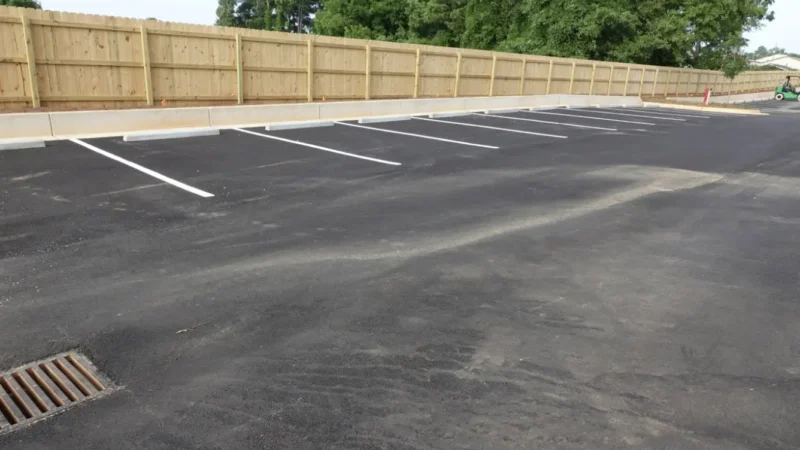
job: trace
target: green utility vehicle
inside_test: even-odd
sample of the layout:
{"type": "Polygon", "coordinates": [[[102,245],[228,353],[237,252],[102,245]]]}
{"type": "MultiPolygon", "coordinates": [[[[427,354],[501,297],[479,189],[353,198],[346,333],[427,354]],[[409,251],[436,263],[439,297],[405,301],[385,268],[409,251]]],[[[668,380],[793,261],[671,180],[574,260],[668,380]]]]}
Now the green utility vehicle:
{"type": "Polygon", "coordinates": [[[783,85],[778,86],[775,90],[775,100],[785,100],[800,101],[800,89],[794,87],[791,83],[791,78],[800,78],[796,76],[787,76],[786,81],[783,85]]]}

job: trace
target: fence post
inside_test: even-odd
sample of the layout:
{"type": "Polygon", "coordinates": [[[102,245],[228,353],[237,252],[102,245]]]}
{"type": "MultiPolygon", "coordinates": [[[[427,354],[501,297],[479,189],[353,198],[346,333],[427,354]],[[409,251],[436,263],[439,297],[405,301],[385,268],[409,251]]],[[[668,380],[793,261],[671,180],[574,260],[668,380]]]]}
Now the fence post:
{"type": "Polygon", "coordinates": [[[572,65],[570,80],[569,90],[568,95],[572,95],[573,89],[575,72],[576,68],[576,62],[573,62],[572,65]]]}
{"type": "Polygon", "coordinates": [[[653,82],[653,87],[651,97],[655,97],[656,93],[660,68],[657,68],[655,74],[655,76],[653,82]]]}
{"type": "Polygon", "coordinates": [[[148,39],[147,30],[143,24],[140,28],[143,61],[144,79],[145,83],[146,99],[147,105],[151,107],[154,103],[152,83],[148,39]]]}
{"type": "Polygon", "coordinates": [[[595,78],[596,72],[596,63],[593,63],[592,67],[592,71],[590,85],[589,96],[593,95],[594,91],[595,78]]]}
{"type": "Polygon", "coordinates": [[[311,37],[309,35],[307,43],[307,102],[313,102],[314,96],[314,51],[314,44],[311,37]]]}
{"type": "Polygon", "coordinates": [[[615,68],[613,64],[612,63],[610,70],[608,86],[608,91],[607,96],[611,96],[612,92],[614,77],[614,72],[615,68]]]}
{"type": "Polygon", "coordinates": [[[489,95],[490,97],[494,95],[494,88],[496,72],[497,59],[497,55],[493,55],[492,64],[492,70],[490,80],[489,95]]]}
{"type": "Polygon", "coordinates": [[[519,95],[524,95],[525,84],[526,70],[527,58],[523,56],[522,65],[520,78],[519,95]]]}
{"type": "Polygon", "coordinates": [[[628,95],[628,90],[630,78],[631,68],[632,67],[628,66],[627,71],[625,84],[624,93],[623,95],[626,96],[628,95]]]}
{"type": "Polygon", "coordinates": [[[664,97],[668,97],[669,93],[669,89],[671,80],[671,69],[668,69],[668,74],[666,82],[664,97]]]}
{"type": "Polygon", "coordinates": [[[642,71],[639,89],[639,93],[638,95],[640,98],[643,92],[644,80],[646,72],[646,68],[643,68],[642,71]]]}
{"type": "Polygon", "coordinates": [[[244,84],[243,73],[242,50],[242,40],[241,35],[237,33],[236,36],[236,51],[235,53],[236,57],[237,79],[237,94],[238,104],[244,104],[244,84]]]}
{"type": "Polygon", "coordinates": [[[29,19],[24,13],[21,17],[26,48],[26,58],[28,70],[28,74],[30,91],[32,106],[34,108],[40,107],[40,100],[38,86],[37,72],[34,53],[33,38],[29,19]]]}
{"type": "Polygon", "coordinates": [[[366,78],[365,89],[365,99],[370,101],[371,87],[371,48],[369,44],[365,45],[366,57],[366,61],[365,74],[366,78]]]}
{"type": "Polygon", "coordinates": [[[416,51],[415,74],[414,72],[414,91],[413,98],[418,98],[419,88],[420,63],[421,61],[421,51],[418,47],[416,51]]]}
{"type": "Polygon", "coordinates": [[[553,61],[551,58],[549,65],[549,69],[546,88],[546,95],[549,95],[551,90],[551,86],[553,67],[553,61]]]}
{"type": "Polygon", "coordinates": [[[458,97],[459,87],[460,81],[460,77],[462,58],[462,53],[458,51],[457,58],[457,62],[455,78],[454,95],[454,97],[458,97]]]}

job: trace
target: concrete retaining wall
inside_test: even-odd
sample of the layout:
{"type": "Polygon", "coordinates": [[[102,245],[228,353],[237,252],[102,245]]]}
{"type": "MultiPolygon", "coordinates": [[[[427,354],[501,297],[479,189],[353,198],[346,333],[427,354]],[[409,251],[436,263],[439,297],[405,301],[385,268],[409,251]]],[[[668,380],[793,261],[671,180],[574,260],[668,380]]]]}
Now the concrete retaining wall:
{"type": "Polygon", "coordinates": [[[9,139],[33,137],[43,137],[52,135],[50,116],[48,113],[22,113],[18,114],[6,114],[0,115],[0,139],[9,139]]]}
{"type": "Polygon", "coordinates": [[[70,137],[110,136],[142,131],[184,128],[225,128],[261,125],[277,122],[292,122],[312,120],[341,120],[368,117],[421,114],[456,111],[475,111],[491,109],[518,108],[541,106],[588,106],[592,105],[611,106],[642,106],[642,101],[636,97],[589,96],[568,95],[543,95],[537,96],[473,97],[434,99],[416,99],[296,104],[262,105],[221,107],[65,112],[9,114],[0,115],[0,139],[38,138],[47,139],[70,137]]]}
{"type": "MultiPolygon", "coordinates": [[[[209,127],[209,108],[177,108],[173,109],[153,109],[73,112],[49,113],[52,130],[51,136],[85,136],[107,134],[120,134],[130,132],[149,130],[160,130],[176,128],[192,128],[209,127]]],[[[3,116],[0,116],[0,124],[3,120],[3,116]]]]}
{"type": "Polygon", "coordinates": [[[213,107],[208,108],[210,120],[209,126],[220,128],[254,125],[262,125],[272,122],[294,122],[312,120],[319,120],[320,103],[303,104],[265,105],[213,107]]]}

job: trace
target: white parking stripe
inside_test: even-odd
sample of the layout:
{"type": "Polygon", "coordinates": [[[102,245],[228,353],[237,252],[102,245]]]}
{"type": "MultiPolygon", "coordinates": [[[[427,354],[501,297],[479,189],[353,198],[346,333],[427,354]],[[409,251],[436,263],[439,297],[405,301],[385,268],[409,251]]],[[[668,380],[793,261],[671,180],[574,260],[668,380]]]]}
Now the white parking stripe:
{"type": "Polygon", "coordinates": [[[555,125],[598,130],[607,131],[618,131],[618,129],[610,128],[597,127],[591,126],[557,122],[539,120],[533,119],[529,119],[511,116],[505,116],[489,114],[485,114],[473,113],[474,115],[492,117],[505,119],[516,120],[538,123],[555,125]]]}
{"type": "Polygon", "coordinates": [[[336,121],[335,123],[339,125],[347,126],[388,133],[421,138],[469,146],[492,149],[499,149],[500,147],[466,142],[430,136],[418,134],[385,129],[360,125],[336,121]]]}
{"type": "Polygon", "coordinates": [[[657,124],[644,122],[621,120],[615,119],[601,118],[589,116],[584,116],[573,114],[555,113],[546,111],[536,110],[532,110],[530,111],[521,111],[523,112],[533,114],[541,114],[577,118],[582,118],[586,119],[604,121],[622,123],[651,126],[655,126],[657,124]]]}
{"type": "Polygon", "coordinates": [[[180,188],[189,192],[205,198],[213,197],[213,194],[200,190],[163,175],[159,173],[127,160],[87,143],[77,139],[70,139],[70,141],[83,147],[142,172],[155,178],[180,188]]]}
{"type": "Polygon", "coordinates": [[[482,125],[465,123],[459,122],[425,118],[419,117],[413,117],[411,119],[420,120],[457,125],[480,128],[523,134],[532,135],[555,138],[563,139],[567,139],[567,136],[556,135],[540,133],[512,129],[495,127],[482,125]]]}
{"type": "MultiPolygon", "coordinates": [[[[628,109],[628,111],[635,112],[642,112],[646,114],[653,114],[671,116],[679,117],[698,118],[709,119],[713,117],[709,116],[705,116],[688,114],[683,114],[671,113],[660,111],[653,111],[654,108],[647,108],[643,109],[628,109]]],[[[616,109],[615,107],[611,109],[616,109]]]]}
{"type": "Polygon", "coordinates": [[[585,109],[581,111],[583,112],[619,116],[631,117],[644,118],[650,119],[672,121],[685,122],[688,120],[683,118],[663,117],[656,116],[652,115],[638,114],[612,112],[600,109],[585,109]]]}
{"type": "Polygon", "coordinates": [[[284,142],[303,146],[341,155],[388,165],[397,166],[403,165],[401,163],[378,159],[341,151],[299,141],[287,139],[275,136],[264,134],[238,128],[234,128],[235,131],[284,142]]]}

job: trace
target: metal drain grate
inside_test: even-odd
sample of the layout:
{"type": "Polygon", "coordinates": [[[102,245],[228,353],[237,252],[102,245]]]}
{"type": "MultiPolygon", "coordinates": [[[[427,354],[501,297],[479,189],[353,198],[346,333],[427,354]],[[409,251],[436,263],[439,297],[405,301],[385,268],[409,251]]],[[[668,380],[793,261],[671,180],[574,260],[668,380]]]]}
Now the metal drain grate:
{"type": "Polygon", "coordinates": [[[0,375],[0,435],[4,434],[62,412],[80,403],[95,399],[114,391],[116,387],[107,379],[98,373],[93,364],[85,357],[75,352],[67,352],[45,360],[19,367],[0,375]]]}

